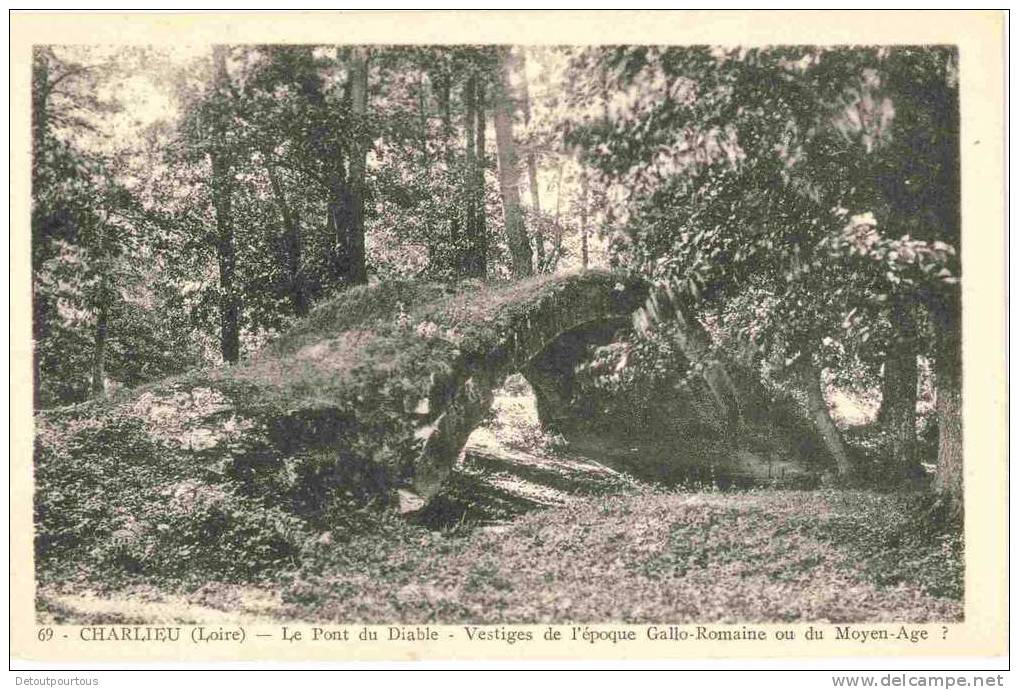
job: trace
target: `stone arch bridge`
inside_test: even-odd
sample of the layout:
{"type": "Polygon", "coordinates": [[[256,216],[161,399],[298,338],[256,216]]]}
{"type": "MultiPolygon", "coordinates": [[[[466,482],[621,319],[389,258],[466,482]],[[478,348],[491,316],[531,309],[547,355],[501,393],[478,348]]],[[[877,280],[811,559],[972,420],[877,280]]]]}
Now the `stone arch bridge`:
{"type": "MultiPolygon", "coordinates": [[[[652,291],[644,281],[604,270],[536,278],[504,285],[468,283],[451,290],[440,285],[395,281],[353,289],[320,306],[278,340],[238,365],[197,371],[136,389],[116,392],[106,399],[37,414],[36,459],[68,459],[81,447],[107,432],[120,446],[98,462],[156,464],[165,481],[161,496],[183,481],[205,481],[282,507],[305,518],[326,514],[337,496],[356,502],[393,500],[397,489],[410,487],[424,498],[435,494],[492,402],[492,392],[510,373],[521,372],[533,384],[543,422],[554,423],[567,414],[573,366],[589,344],[609,342],[617,332],[667,315],[690,327],[680,329],[683,346],[693,360],[707,349],[706,335],[678,309],[668,294],[652,291]]],[[[745,403],[723,369],[708,367],[704,377],[718,420],[738,418],[745,403]]]]}

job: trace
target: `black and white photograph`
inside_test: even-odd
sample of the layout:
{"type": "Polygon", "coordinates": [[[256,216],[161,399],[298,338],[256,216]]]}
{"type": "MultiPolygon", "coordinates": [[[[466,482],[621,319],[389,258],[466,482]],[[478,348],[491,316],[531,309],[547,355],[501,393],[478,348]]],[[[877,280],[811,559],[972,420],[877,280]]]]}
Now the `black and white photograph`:
{"type": "Polygon", "coordinates": [[[672,641],[678,624],[733,640],[756,624],[940,624],[965,623],[968,581],[963,407],[964,274],[959,46],[952,44],[367,43],[337,33],[335,42],[103,43],[31,39],[31,200],[32,605],[37,626],[87,626],[101,636],[153,625],[385,625],[412,640],[438,626],[474,627],[509,643],[529,625],[639,625],[642,639],[672,641]]]}

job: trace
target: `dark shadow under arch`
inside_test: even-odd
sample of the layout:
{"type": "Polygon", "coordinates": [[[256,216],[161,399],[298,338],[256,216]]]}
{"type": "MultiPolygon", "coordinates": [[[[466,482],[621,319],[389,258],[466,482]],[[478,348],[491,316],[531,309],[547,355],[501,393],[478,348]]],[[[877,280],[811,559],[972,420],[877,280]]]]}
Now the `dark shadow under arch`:
{"type": "Polygon", "coordinates": [[[544,400],[544,413],[551,423],[561,408],[555,404],[562,401],[563,387],[570,385],[568,371],[587,344],[609,342],[616,331],[631,324],[648,296],[648,287],[642,280],[609,285],[602,281],[577,282],[560,291],[554,291],[516,319],[509,329],[485,352],[465,355],[455,368],[463,372],[441,399],[439,414],[419,432],[426,438],[415,466],[412,484],[417,492],[426,498],[434,495],[454,466],[472,431],[480,424],[491,407],[494,390],[512,373],[521,372],[544,400]]]}

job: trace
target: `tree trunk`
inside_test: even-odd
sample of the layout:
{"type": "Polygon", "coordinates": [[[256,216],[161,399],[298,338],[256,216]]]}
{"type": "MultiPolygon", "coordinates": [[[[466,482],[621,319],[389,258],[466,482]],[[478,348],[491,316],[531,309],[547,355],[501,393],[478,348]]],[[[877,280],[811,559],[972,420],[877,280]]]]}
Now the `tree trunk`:
{"type": "Polygon", "coordinates": [[[494,120],[499,168],[499,179],[502,201],[506,236],[511,255],[513,272],[516,277],[531,275],[533,271],[531,252],[524,225],[524,220],[519,195],[519,177],[517,152],[512,130],[514,107],[509,80],[511,53],[509,48],[501,48],[502,58],[499,70],[499,82],[494,107],[494,120]]]}
{"type": "Polygon", "coordinates": [[[817,367],[809,364],[800,366],[799,377],[807,399],[808,410],[813,424],[835,464],[838,476],[842,478],[850,476],[854,470],[853,463],[840,433],[830,416],[824,393],[821,372],[817,367]]]}
{"type": "MultiPolygon", "coordinates": [[[[526,155],[526,162],[531,202],[532,231],[534,235],[537,266],[539,272],[543,270],[546,262],[544,239],[540,219],[541,212],[538,183],[536,158],[532,147],[528,147],[526,155]]],[[[526,57],[522,49],[520,68],[522,83],[522,107],[525,125],[530,126],[531,114],[528,83],[526,73],[526,57]]]]}
{"type": "Polygon", "coordinates": [[[299,317],[307,314],[309,309],[302,267],[302,240],[299,220],[292,213],[274,166],[271,161],[268,152],[265,152],[265,164],[273,193],[280,211],[283,225],[289,287],[291,302],[295,312],[299,317]]]}
{"type": "Polygon", "coordinates": [[[485,277],[487,270],[487,244],[484,202],[484,170],[485,136],[484,89],[483,78],[479,75],[471,73],[464,87],[465,125],[465,143],[466,159],[464,181],[464,191],[465,207],[463,236],[457,246],[460,256],[458,264],[459,273],[465,277],[485,277]]]}
{"type": "Polygon", "coordinates": [[[589,263],[588,230],[587,226],[588,216],[588,183],[586,171],[582,171],[580,180],[581,184],[580,233],[581,231],[581,248],[582,268],[587,270],[589,263]]]}
{"type": "Polygon", "coordinates": [[[935,324],[937,335],[937,348],[935,362],[936,405],[939,429],[938,462],[934,480],[934,488],[940,495],[950,515],[959,516],[963,513],[963,474],[964,470],[962,408],[961,312],[960,295],[956,293],[945,300],[945,304],[935,315],[935,324]]]}
{"type": "Polygon", "coordinates": [[[475,74],[470,74],[463,88],[465,157],[464,172],[462,183],[462,194],[464,201],[463,225],[462,236],[454,238],[457,270],[461,276],[472,276],[474,271],[473,251],[476,241],[476,230],[477,214],[475,205],[476,199],[476,157],[475,153],[476,139],[476,90],[477,78],[475,74]]]}
{"type": "Polygon", "coordinates": [[[215,209],[217,226],[217,254],[219,267],[220,289],[221,350],[224,361],[234,364],[239,358],[239,302],[234,285],[236,260],[231,211],[231,197],[230,182],[226,179],[230,173],[229,164],[224,163],[221,156],[216,156],[213,165],[215,209]]]}
{"type": "Polygon", "coordinates": [[[563,229],[562,229],[560,212],[561,208],[561,196],[564,166],[561,161],[558,168],[556,190],[556,200],[554,218],[553,224],[555,233],[552,256],[547,271],[554,272],[557,268],[562,249],[563,229]]]}
{"type": "Polygon", "coordinates": [[[885,361],[882,385],[882,399],[878,422],[891,435],[891,465],[887,468],[889,479],[893,480],[916,476],[919,469],[916,445],[916,412],[918,368],[914,343],[897,345],[895,351],[889,353],[885,361]]]}
{"type": "MultiPolygon", "coordinates": [[[[217,225],[217,255],[219,267],[220,290],[221,352],[225,362],[234,363],[239,359],[239,305],[234,285],[236,259],[232,221],[232,166],[224,147],[228,123],[220,121],[217,127],[218,144],[214,152],[210,154],[212,166],[212,193],[217,225]]],[[[215,74],[215,87],[220,98],[227,98],[228,77],[225,46],[214,46],[213,51],[215,74]]]]}
{"type": "Polygon", "coordinates": [[[349,209],[347,213],[346,242],[348,264],[346,282],[350,285],[364,284],[368,282],[366,269],[364,212],[365,202],[365,172],[368,147],[367,100],[369,48],[363,47],[353,47],[350,51],[350,87],[351,111],[354,117],[355,129],[353,140],[352,154],[349,163],[348,196],[349,209]]]}
{"type": "MultiPolygon", "coordinates": [[[[452,118],[452,77],[449,63],[444,63],[438,67],[434,80],[441,122],[441,135],[446,174],[451,177],[456,167],[456,151],[452,118]]],[[[455,262],[450,262],[448,254],[443,252],[441,248],[454,246],[460,239],[460,220],[456,203],[449,203],[447,207],[450,210],[448,232],[444,237],[436,237],[429,249],[429,265],[443,270],[456,268],[455,262]]]]}
{"type": "Polygon", "coordinates": [[[473,275],[483,278],[487,276],[487,264],[488,246],[485,183],[486,159],[486,135],[485,88],[484,80],[479,78],[476,95],[476,112],[477,116],[476,137],[476,152],[477,158],[475,191],[475,209],[476,213],[473,275]]]}
{"type": "Polygon", "coordinates": [[[882,383],[882,397],[878,421],[891,435],[891,456],[887,474],[892,481],[919,476],[920,472],[916,438],[916,412],[918,371],[914,319],[906,305],[895,304],[892,317],[902,338],[891,347],[885,361],[882,383]]]}
{"type": "MultiPolygon", "coordinates": [[[[430,131],[424,72],[419,75],[417,91],[418,99],[418,110],[420,137],[419,173],[423,179],[429,178],[433,163],[429,149],[430,131]]],[[[428,241],[428,265],[432,266],[436,259],[435,246],[435,228],[431,221],[431,215],[425,214],[425,236],[428,241]]]]}
{"type": "MultiPolygon", "coordinates": [[[[316,118],[306,133],[312,154],[322,167],[324,173],[313,175],[325,188],[326,215],[325,220],[326,256],[325,277],[336,283],[342,284],[349,271],[347,267],[344,209],[346,196],[344,173],[344,151],[331,135],[331,124],[324,118],[316,118]]],[[[327,98],[318,79],[304,78],[299,81],[301,92],[315,111],[324,112],[328,110],[327,98]]],[[[340,92],[339,99],[345,99],[346,95],[340,92]]],[[[342,53],[337,51],[338,60],[342,53]]]]}
{"type": "Polygon", "coordinates": [[[939,427],[939,444],[938,461],[934,485],[936,491],[944,497],[952,514],[961,514],[963,495],[963,446],[961,380],[942,371],[938,377],[937,402],[937,411],[939,427]]]}

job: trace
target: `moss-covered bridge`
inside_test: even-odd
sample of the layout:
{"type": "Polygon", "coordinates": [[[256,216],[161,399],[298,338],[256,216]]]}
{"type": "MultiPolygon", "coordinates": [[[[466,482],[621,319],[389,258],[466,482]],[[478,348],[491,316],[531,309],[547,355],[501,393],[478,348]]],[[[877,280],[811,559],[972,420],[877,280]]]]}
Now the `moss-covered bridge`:
{"type": "Polygon", "coordinates": [[[274,498],[303,516],[319,513],[338,495],[356,500],[392,500],[396,489],[408,488],[425,497],[433,495],[453,466],[468,437],[489,408],[493,390],[511,373],[521,371],[533,384],[543,416],[550,421],[560,414],[564,377],[587,342],[603,341],[617,328],[628,325],[649,299],[648,286],[641,281],[604,270],[537,278],[511,284],[461,284],[454,293],[440,285],[396,281],[350,290],[320,308],[263,351],[235,366],[210,368],[114,395],[109,398],[39,415],[37,458],[47,464],[78,453],[87,440],[115,428],[118,442],[109,444],[116,465],[150,464],[152,455],[172,474],[230,483],[246,494],[274,498]]]}
{"type": "MultiPolygon", "coordinates": [[[[361,508],[402,504],[418,507],[444,485],[455,496],[460,481],[443,482],[492,403],[493,392],[510,373],[520,372],[532,383],[543,423],[556,425],[575,413],[574,366],[595,345],[662,315],[677,320],[684,351],[694,358],[708,346],[703,328],[684,321],[667,294],[655,293],[642,281],[606,271],[539,277],[509,284],[466,283],[453,288],[427,283],[394,281],[350,290],[323,305],[262,351],[234,366],[203,369],[87,403],[37,414],[35,444],[36,557],[55,578],[71,577],[83,562],[108,571],[188,575],[204,565],[226,577],[251,578],[301,560],[306,549],[368,515],[361,508]]],[[[756,463],[759,478],[771,477],[774,467],[789,466],[790,444],[762,447],[771,421],[753,428],[747,409],[766,406],[741,396],[723,368],[707,365],[692,403],[703,422],[715,425],[712,462],[733,458],[741,470],[756,463]],[[732,443],[733,419],[751,445],[732,443]]],[[[687,461],[693,452],[680,447],[634,456],[656,465],[687,461]]],[[[599,440],[586,434],[594,452],[604,450],[599,440]]],[[[446,491],[431,508],[449,503],[446,491]]]]}

